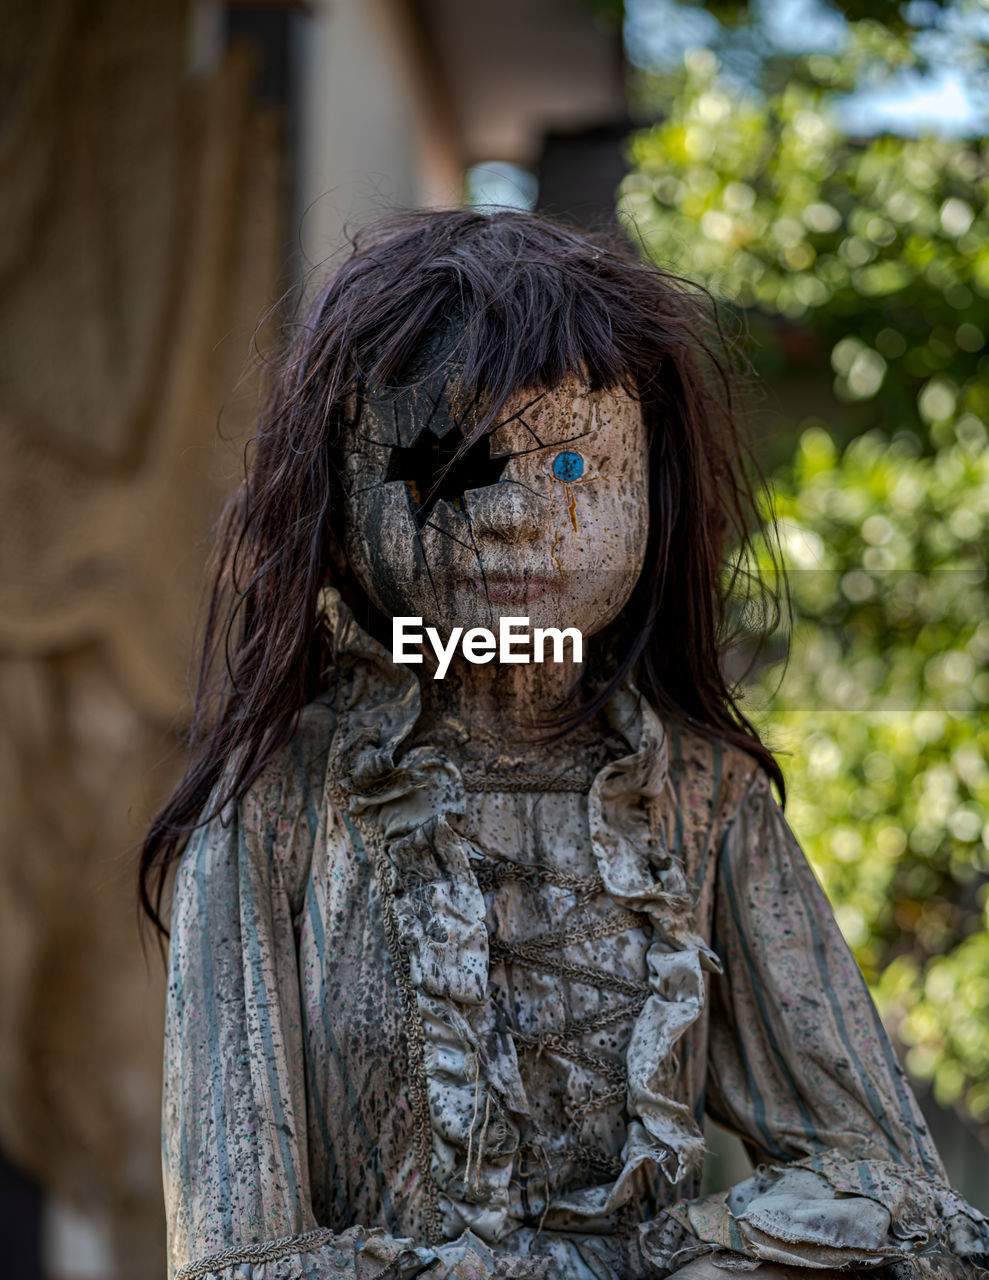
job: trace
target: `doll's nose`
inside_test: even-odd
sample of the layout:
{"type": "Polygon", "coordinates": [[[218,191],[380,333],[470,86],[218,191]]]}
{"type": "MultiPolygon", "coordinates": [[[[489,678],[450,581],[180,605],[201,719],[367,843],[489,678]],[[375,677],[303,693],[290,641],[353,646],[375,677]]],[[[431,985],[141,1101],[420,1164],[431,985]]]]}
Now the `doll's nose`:
{"type": "Polygon", "coordinates": [[[527,541],[537,536],[545,521],[545,501],[524,485],[510,481],[501,482],[465,493],[464,500],[466,511],[475,535],[484,535],[510,542],[527,541]]]}

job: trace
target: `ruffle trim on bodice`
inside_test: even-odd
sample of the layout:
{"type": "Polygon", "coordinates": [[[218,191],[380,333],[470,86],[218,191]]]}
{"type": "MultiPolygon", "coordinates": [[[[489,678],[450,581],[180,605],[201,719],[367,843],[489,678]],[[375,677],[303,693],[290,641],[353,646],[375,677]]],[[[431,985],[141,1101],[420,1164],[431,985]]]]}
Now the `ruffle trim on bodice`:
{"type": "MultiPolygon", "coordinates": [[[[509,1181],[529,1108],[511,1031],[500,1023],[488,995],[489,949],[485,902],[474,868],[483,854],[450,823],[464,812],[464,785],[458,769],[439,749],[419,744],[396,758],[420,713],[419,681],[358,627],[335,593],[327,592],[323,603],[334,646],[332,677],[338,726],[330,751],[329,772],[335,800],[354,822],[372,851],[385,904],[386,928],[404,1006],[409,1044],[410,1104],[415,1115],[431,1239],[452,1239],[467,1229],[494,1243],[515,1225],[509,1218],[509,1181]]],[[[648,916],[655,934],[647,952],[648,992],[632,1027],[626,1058],[628,1131],[618,1176],[605,1184],[559,1194],[549,1208],[590,1220],[609,1214],[630,1200],[633,1171],[649,1161],[674,1185],[701,1166],[703,1140],[690,1109],[671,1099],[676,1044],[704,1007],[703,971],[720,971],[718,959],[693,930],[693,905],[681,864],[650,817],[651,804],[669,784],[667,750],[662,723],[634,691],[626,687],[609,704],[608,717],[633,750],[600,770],[590,789],[588,811],[591,842],[604,890],[621,910],[648,916]]]]}

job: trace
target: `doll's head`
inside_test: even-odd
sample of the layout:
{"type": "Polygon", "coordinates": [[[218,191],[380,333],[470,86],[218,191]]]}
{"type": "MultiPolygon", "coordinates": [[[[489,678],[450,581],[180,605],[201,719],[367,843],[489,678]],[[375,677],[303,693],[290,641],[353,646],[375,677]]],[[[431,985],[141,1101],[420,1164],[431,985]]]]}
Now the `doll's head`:
{"type": "Polygon", "coordinates": [[[401,214],[364,230],[302,319],[289,328],[285,353],[272,364],[251,465],[222,532],[196,713],[199,753],[144,846],[144,881],[174,857],[232,757],[217,804],[238,798],[290,733],[299,709],[318,692],[329,662],[317,606],[322,587],[336,585],[361,624],[389,645],[389,614],[422,615],[427,625],[489,625],[497,613],[527,614],[535,625],[577,626],[595,639],[590,665],[594,692],[569,722],[590,718],[628,677],[661,713],[744,747],[779,780],[777,765],[737,708],[720,666],[729,603],[738,579],[727,565],[758,525],[757,505],[736,424],[723,342],[705,291],[636,259],[628,245],[581,234],[532,214],[457,211],[401,214]]]}
{"type": "MultiPolygon", "coordinates": [[[[526,614],[535,625],[574,625],[588,637],[604,632],[597,654],[611,666],[595,673],[607,692],[628,675],[663,618],[670,640],[691,613],[708,654],[714,654],[718,587],[726,535],[743,525],[744,481],[736,485],[738,447],[714,349],[705,337],[707,310],[701,290],[636,261],[626,245],[602,242],[529,214],[460,212],[407,214],[369,228],[316,300],[270,393],[271,451],[260,445],[255,466],[263,506],[267,473],[284,473],[286,439],[294,441],[289,466],[307,478],[295,491],[322,489],[321,525],[327,536],[326,572],[365,625],[385,643],[391,615],[420,615],[428,626],[489,625],[497,613],[526,614]]],[[[288,565],[285,547],[279,554],[291,579],[304,565],[288,565]]]]}
{"type": "MultiPolygon", "coordinates": [[[[556,387],[524,388],[512,394],[493,418],[474,391],[462,387],[455,345],[446,359],[435,360],[414,386],[369,386],[361,397],[359,415],[343,440],[346,558],[362,590],[385,616],[412,615],[445,633],[452,625],[496,627],[498,617],[524,615],[532,626],[578,627],[586,638],[600,632],[624,607],[641,572],[648,529],[647,434],[638,400],[622,386],[590,389],[581,373],[571,372],[556,387]],[[485,431],[476,429],[484,416],[493,419],[485,431]]],[[[459,326],[443,335],[454,342],[463,336],[459,326]]]]}

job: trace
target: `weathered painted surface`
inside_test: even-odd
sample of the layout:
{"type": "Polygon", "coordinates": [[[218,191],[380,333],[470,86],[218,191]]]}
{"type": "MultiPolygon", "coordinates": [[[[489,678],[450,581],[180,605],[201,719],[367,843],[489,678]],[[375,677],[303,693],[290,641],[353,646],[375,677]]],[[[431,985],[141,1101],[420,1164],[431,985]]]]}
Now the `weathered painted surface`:
{"type": "Polygon", "coordinates": [[[454,478],[485,480],[497,463],[494,482],[441,496],[422,511],[431,485],[421,470],[423,460],[386,441],[435,441],[437,458],[447,457],[476,419],[457,410],[455,393],[420,390],[421,430],[415,437],[410,432],[407,397],[369,399],[345,455],[348,488],[349,556],[367,592],[385,613],[417,616],[445,631],[454,625],[491,627],[501,614],[526,613],[534,626],[577,626],[587,637],[604,628],[621,610],[642,568],[648,527],[646,435],[638,403],[624,390],[588,391],[575,375],[551,391],[519,393],[505,407],[494,430],[474,444],[454,478]],[[571,459],[561,475],[558,460],[563,455],[571,459]],[[404,404],[406,412],[396,420],[396,404],[404,404]]]}

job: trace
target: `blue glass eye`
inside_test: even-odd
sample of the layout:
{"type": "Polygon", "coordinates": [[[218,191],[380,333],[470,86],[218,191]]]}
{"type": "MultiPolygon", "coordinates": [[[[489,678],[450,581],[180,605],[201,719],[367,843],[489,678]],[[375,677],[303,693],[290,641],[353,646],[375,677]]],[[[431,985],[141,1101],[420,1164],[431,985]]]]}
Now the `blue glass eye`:
{"type": "Polygon", "coordinates": [[[564,451],[557,455],[553,463],[553,472],[556,478],[565,482],[577,480],[582,475],[584,468],[584,461],[578,453],[570,451],[564,451]]]}

